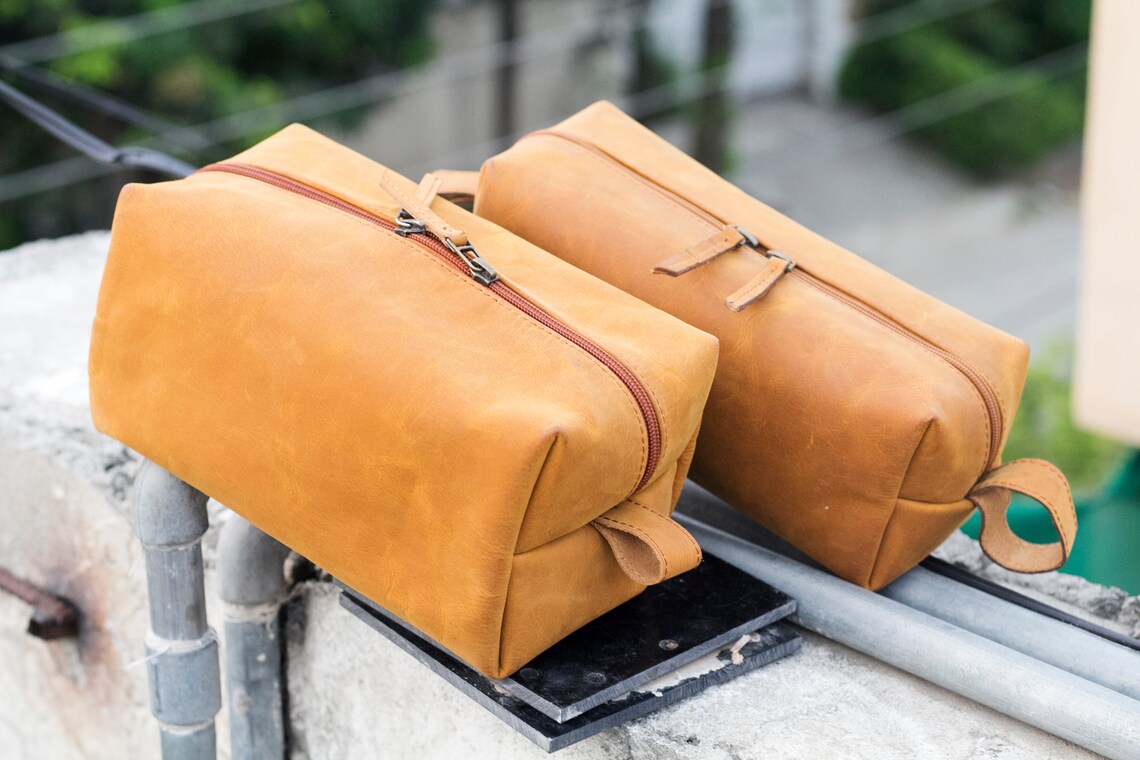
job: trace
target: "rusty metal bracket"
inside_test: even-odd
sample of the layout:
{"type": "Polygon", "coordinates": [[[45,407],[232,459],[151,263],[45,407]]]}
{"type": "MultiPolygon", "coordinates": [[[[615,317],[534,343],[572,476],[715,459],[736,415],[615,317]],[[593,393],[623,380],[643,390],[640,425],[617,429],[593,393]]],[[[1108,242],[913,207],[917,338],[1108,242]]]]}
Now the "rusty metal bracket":
{"type": "Polygon", "coordinates": [[[0,568],[0,589],[20,599],[33,607],[33,612],[26,631],[33,636],[45,640],[51,640],[78,636],[80,616],[79,610],[74,603],[63,597],[52,593],[14,575],[4,568],[0,568]]]}

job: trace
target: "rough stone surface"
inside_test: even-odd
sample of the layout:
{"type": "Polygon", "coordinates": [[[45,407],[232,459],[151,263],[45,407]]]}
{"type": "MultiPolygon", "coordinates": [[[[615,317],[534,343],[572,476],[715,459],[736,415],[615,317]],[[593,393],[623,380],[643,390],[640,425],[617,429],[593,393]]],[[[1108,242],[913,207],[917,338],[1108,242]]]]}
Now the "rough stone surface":
{"type": "Polygon", "coordinates": [[[95,432],[91,427],[85,367],[90,329],[109,236],[103,232],[95,232],[55,241],[37,241],[0,255],[0,324],[15,328],[0,330],[0,436],[24,449],[39,451],[55,464],[94,485],[119,507],[125,510],[129,487],[139,463],[138,457],[120,444],[95,432]]]}
{"type": "Polygon", "coordinates": [[[985,556],[977,542],[961,533],[955,533],[935,552],[936,556],[959,565],[974,573],[1015,589],[1022,593],[1058,607],[1066,611],[1116,631],[1140,638],[1140,596],[1133,596],[1119,588],[1102,586],[1077,576],[1056,572],[1027,575],[1011,572],[999,566],[985,556]]]}

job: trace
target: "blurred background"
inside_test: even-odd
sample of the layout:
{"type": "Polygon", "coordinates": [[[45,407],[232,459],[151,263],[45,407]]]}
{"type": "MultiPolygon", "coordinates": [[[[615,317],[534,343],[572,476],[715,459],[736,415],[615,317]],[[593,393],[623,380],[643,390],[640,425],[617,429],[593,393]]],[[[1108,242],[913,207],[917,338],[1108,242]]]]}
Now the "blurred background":
{"type": "MultiPolygon", "coordinates": [[[[303,122],[413,178],[433,168],[472,168],[525,132],[559,121],[597,99],[609,99],[757,197],[944,301],[1029,341],[1036,357],[1005,458],[1040,455],[1066,471],[1082,504],[1082,538],[1067,571],[1140,593],[1140,467],[1126,445],[1079,428],[1072,419],[1071,390],[1081,226],[1079,206],[1091,0],[310,0],[0,0],[0,78],[37,97],[111,143],[146,145],[200,165],[242,149],[291,122],[303,122]]],[[[157,177],[109,169],[77,155],[7,109],[0,117],[0,248],[109,226],[118,188],[127,181],[154,181],[157,177]]],[[[1050,540],[1042,511],[1022,506],[1018,532],[1050,540]]]]}

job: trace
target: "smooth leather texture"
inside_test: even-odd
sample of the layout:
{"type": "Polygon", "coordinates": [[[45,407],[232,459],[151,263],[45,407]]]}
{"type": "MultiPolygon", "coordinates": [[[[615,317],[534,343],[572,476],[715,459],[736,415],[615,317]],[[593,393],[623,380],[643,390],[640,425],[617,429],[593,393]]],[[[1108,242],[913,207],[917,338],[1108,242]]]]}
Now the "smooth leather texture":
{"type": "MultiPolygon", "coordinates": [[[[688,469],[717,354],[717,340],[551,256],[494,224],[438,199],[430,207],[443,223],[469,237],[510,286],[616,357],[635,374],[651,398],[662,428],[661,460],[644,487],[634,494],[647,460],[646,424],[627,387],[601,362],[416,243],[335,208],[247,177],[212,170],[173,182],[125,187],[118,205],[93,333],[89,368],[95,425],[229,507],[494,678],[509,674],[558,639],[638,593],[646,582],[693,567],[699,559],[669,517],[688,469]],[[603,534],[632,509],[640,517],[620,563],[603,534]]],[[[380,188],[382,179],[407,201],[417,193],[415,184],[304,127],[293,125],[233,159],[307,184],[391,220],[401,203],[380,188]]]]}
{"type": "MultiPolygon", "coordinates": [[[[533,133],[482,166],[474,210],[575,265],[721,338],[721,358],[694,459],[692,477],[848,580],[872,588],[882,587],[922,559],[971,514],[977,501],[991,506],[987,525],[1003,524],[1010,489],[1043,495],[1061,534],[1076,534],[1075,514],[1067,491],[1041,485],[1055,475],[1037,466],[1016,468],[1000,481],[983,480],[1000,462],[1000,450],[1016,410],[1028,361],[1027,345],[928,296],[755,200],[606,103],[597,103],[549,130],[533,133]],[[758,237],[761,250],[732,244],[735,225],[758,237]],[[960,359],[991,392],[990,404],[978,384],[945,357],[960,359]],[[762,250],[782,252],[796,262],[793,268],[762,250]]],[[[1013,542],[999,538],[982,543],[996,560],[1025,569],[1054,569],[1059,552],[1013,555],[1013,542]]],[[[470,177],[460,176],[455,183],[469,189],[470,177]]]]}

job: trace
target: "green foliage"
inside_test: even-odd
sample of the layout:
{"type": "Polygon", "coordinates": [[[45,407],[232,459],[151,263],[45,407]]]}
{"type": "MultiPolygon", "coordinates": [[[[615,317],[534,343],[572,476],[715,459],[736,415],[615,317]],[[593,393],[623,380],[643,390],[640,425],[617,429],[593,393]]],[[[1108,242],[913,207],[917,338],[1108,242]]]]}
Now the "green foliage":
{"type": "MultiPolygon", "coordinates": [[[[62,77],[104,90],[176,123],[191,125],[386,71],[423,62],[433,54],[427,27],[434,0],[300,0],[294,3],[190,29],[172,31],[120,45],[99,47],[54,59],[45,66],[62,77]]],[[[78,207],[76,190],[44,194],[6,205],[0,212],[0,251],[25,239],[106,226],[115,193],[106,191],[122,183],[123,175],[81,185],[81,192],[105,196],[103,201],[78,207]]],[[[17,42],[179,4],[180,0],[0,0],[0,45],[17,42]]],[[[0,176],[75,155],[32,126],[7,113],[0,136],[0,176]]],[[[60,110],[109,142],[120,143],[141,136],[114,120],[62,106],[60,110]]],[[[265,136],[262,132],[219,147],[215,156],[182,155],[193,164],[238,150],[265,136]]],[[[337,115],[339,125],[348,126],[362,114],[360,109],[337,115]]]]}
{"type": "Polygon", "coordinates": [[[1017,416],[1008,438],[1003,458],[1007,461],[1024,457],[1039,457],[1053,462],[1067,475],[1075,491],[1089,491],[1103,485],[1107,475],[1117,467],[1127,451],[1126,447],[1115,441],[1079,429],[1073,421],[1071,404],[1072,343],[1054,343],[1031,365],[1017,416]]]}
{"type": "MultiPolygon", "coordinates": [[[[994,4],[931,22],[853,49],[840,75],[839,90],[844,97],[886,111],[894,111],[985,80],[1007,86],[1011,92],[915,129],[916,136],[931,143],[952,161],[981,176],[992,175],[1008,168],[1031,165],[1046,154],[1080,134],[1083,126],[1085,86],[1083,74],[1054,77],[1032,70],[1004,71],[1087,39],[1091,0],[1001,0],[994,4]]],[[[906,4],[903,0],[876,0],[868,4],[868,14],[886,12],[906,4]]]]}

